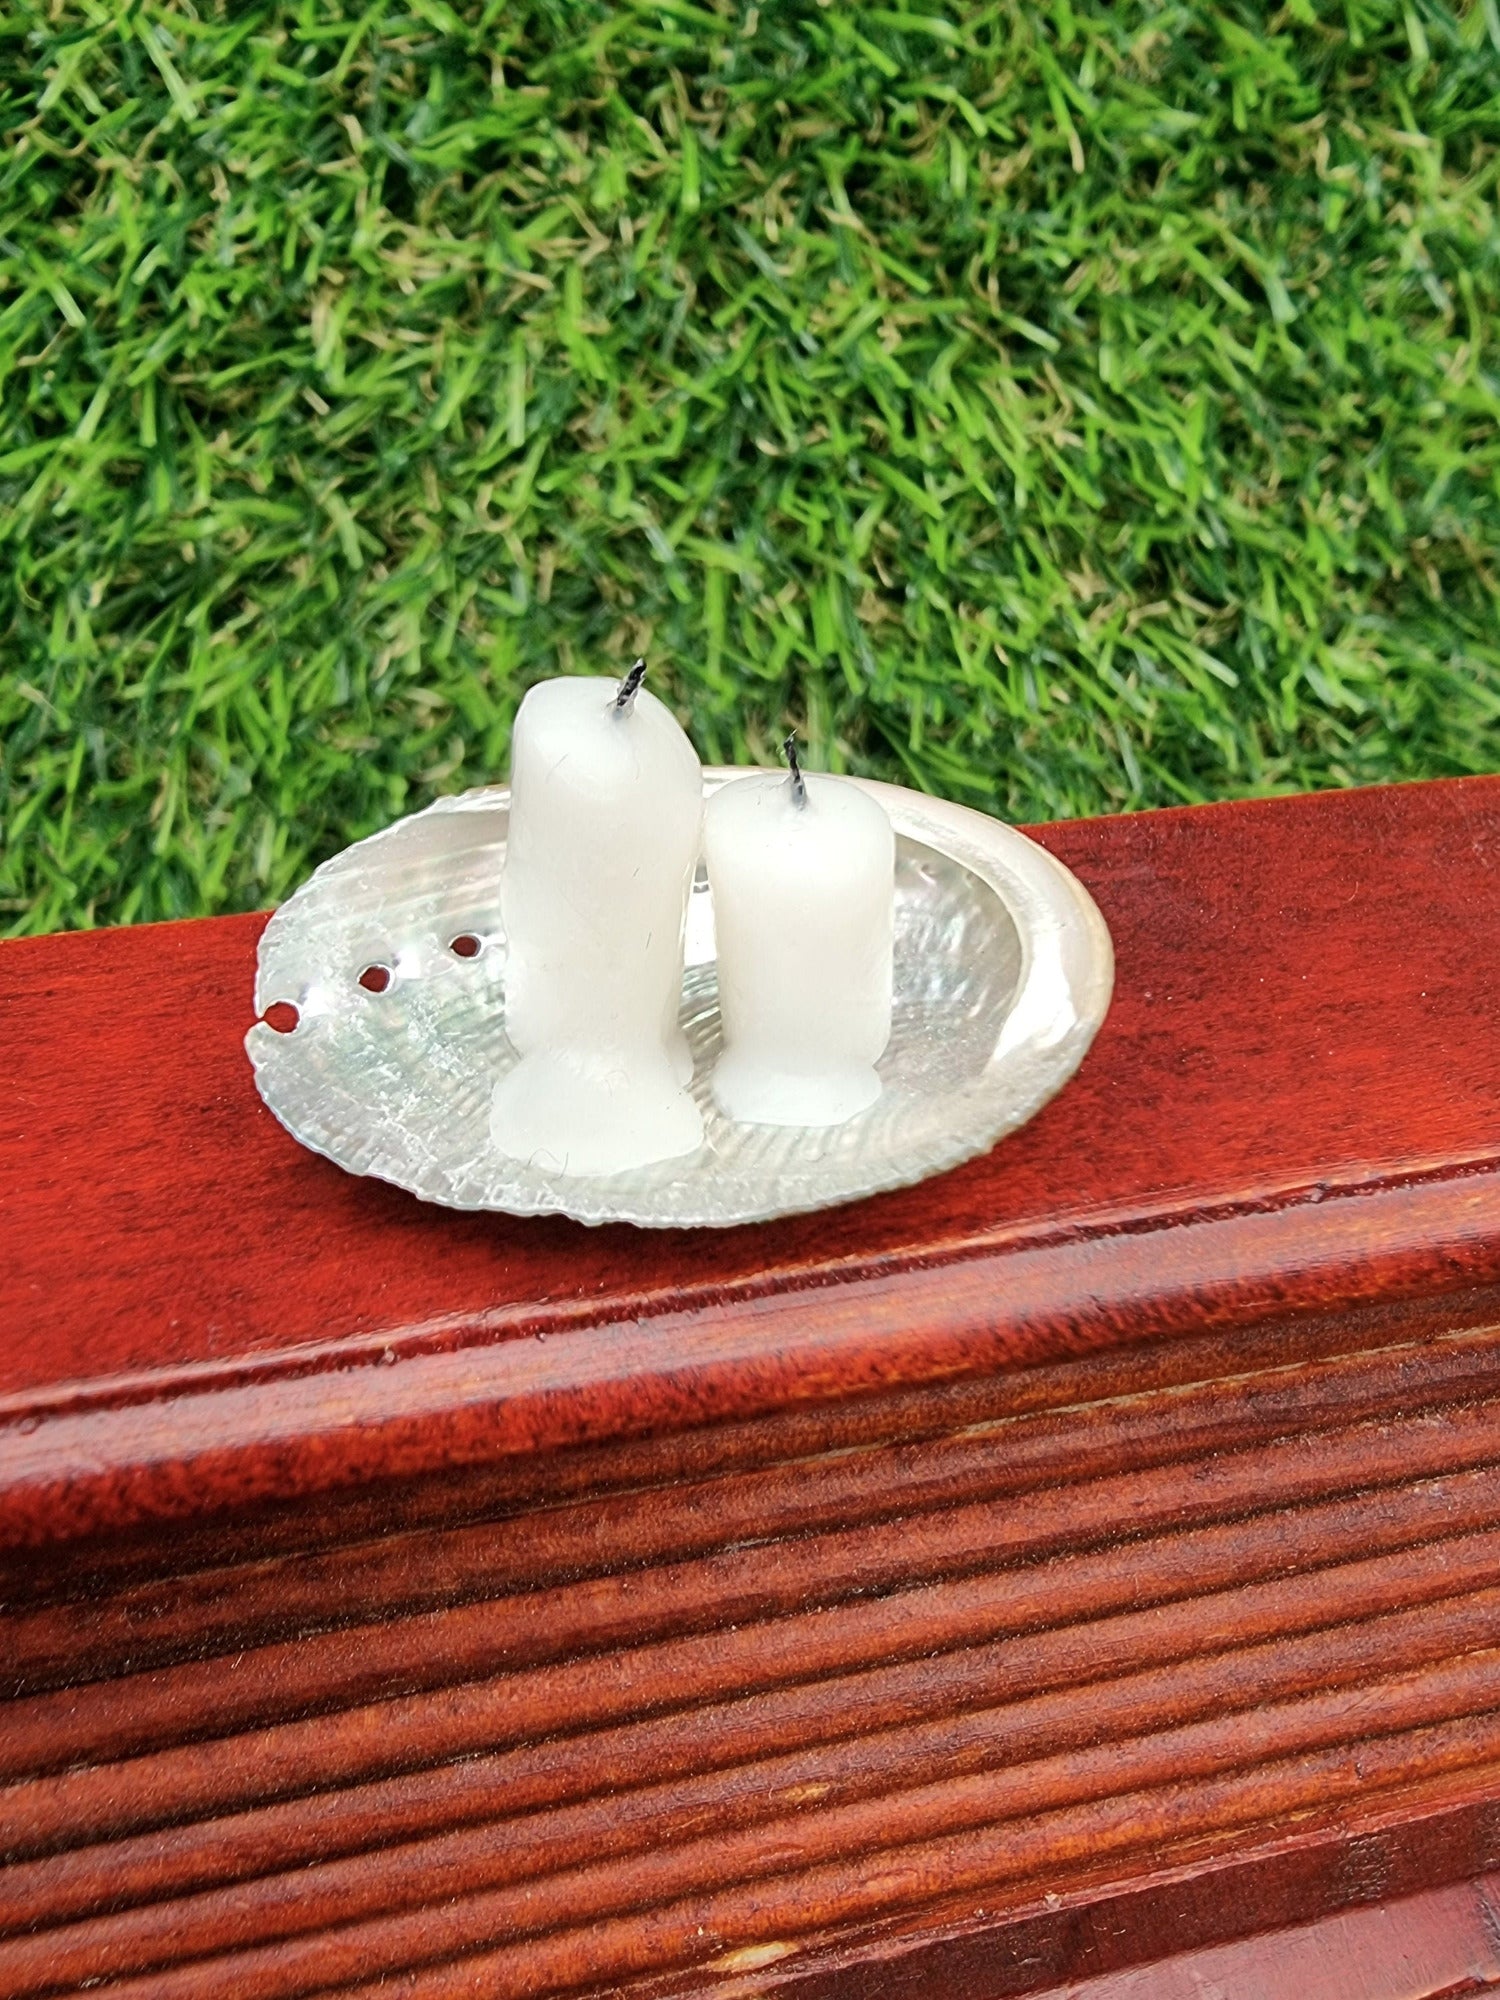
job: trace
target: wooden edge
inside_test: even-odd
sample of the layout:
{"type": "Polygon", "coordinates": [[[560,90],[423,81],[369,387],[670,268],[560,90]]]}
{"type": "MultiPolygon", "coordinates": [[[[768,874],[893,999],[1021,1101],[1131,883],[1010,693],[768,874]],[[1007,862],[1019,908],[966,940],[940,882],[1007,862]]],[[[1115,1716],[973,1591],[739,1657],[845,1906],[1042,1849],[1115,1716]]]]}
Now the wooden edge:
{"type": "MultiPolygon", "coordinates": [[[[1106,1869],[1095,1880],[1071,1883],[1067,1894],[1038,1896],[999,1921],[983,1912],[932,1907],[862,1938],[830,1939],[824,1954],[810,1941],[795,1962],[704,1983],[702,1976],[647,1979],[629,1989],[632,2000],[842,2000],[851,1992],[851,1974],[863,1968],[880,2000],[1202,2000],[1204,1994],[1291,2000],[1290,1989],[1269,1982],[1285,1940],[1287,1964],[1298,1964],[1297,1946],[1329,1926],[1363,1919],[1398,1950],[1400,1913],[1451,1893],[1453,1885],[1490,1880],[1479,1918],[1500,1977],[1500,1921],[1484,1922],[1483,1910],[1494,1911],[1500,1862],[1500,1809],[1492,1769],[1472,1774],[1467,1798],[1429,1802],[1419,1786],[1353,1814],[1322,1816],[1257,1844],[1165,1858],[1152,1877],[1114,1882],[1106,1869]],[[1169,1983],[1169,1969],[1221,1974],[1250,1967],[1249,1977],[1187,1988],[1169,1983]]],[[[1303,1961],[1295,2000],[1395,2000],[1398,1993],[1313,1982],[1303,1961]]],[[[1467,1988],[1461,1981],[1423,1985],[1419,1976],[1401,2000],[1437,2000],[1467,1988]]]]}
{"type": "Polygon", "coordinates": [[[1260,2000],[1298,2000],[1333,1991],[1329,1979],[1338,1978],[1338,2000],[1455,2000],[1499,1987],[1500,1879],[1491,1875],[1369,1908],[1338,1912],[1316,1922],[1053,1988],[1036,2000],[1201,2000],[1209,1993],[1257,1995],[1260,2000]]]}
{"type": "Polygon", "coordinates": [[[850,1272],[800,1290],[780,1274],[776,1290],[644,1302],[640,1317],[605,1322],[576,1311],[420,1326],[366,1345],[342,1342],[231,1366],[121,1378],[12,1402],[0,1427],[0,1548],[36,1547],[130,1527],[327,1494],[369,1482],[412,1479],[474,1463],[749,1418],[812,1403],[960,1379],[1135,1342],[1274,1317],[1342,1311],[1385,1300],[1445,1294],[1500,1279],[1500,1169],[1487,1160],[1457,1169],[1294,1190],[1256,1202],[1095,1221],[1088,1229],[970,1252],[951,1246],[930,1263],[850,1272]]]}

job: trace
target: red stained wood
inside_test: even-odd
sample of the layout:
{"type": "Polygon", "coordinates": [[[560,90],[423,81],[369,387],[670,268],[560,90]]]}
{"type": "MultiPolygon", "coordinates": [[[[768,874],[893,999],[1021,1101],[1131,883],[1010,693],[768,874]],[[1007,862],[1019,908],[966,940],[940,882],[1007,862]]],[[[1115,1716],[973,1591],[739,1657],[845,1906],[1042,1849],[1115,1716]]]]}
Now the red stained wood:
{"type": "MultiPolygon", "coordinates": [[[[484,1744],[499,1725],[477,1677],[631,1647],[693,1630],[706,1633],[715,1664],[729,1656],[723,1634],[740,1626],[967,1573],[1099,1541],[1124,1515],[1137,1533],[1244,1512],[1267,1490],[1289,1505],[1353,1486],[1378,1486],[1500,1458],[1500,1405],[1484,1404],[1391,1428],[1383,1424],[1315,1434],[1270,1447],[1103,1481],[1083,1480],[1032,1498],[1029,1507],[938,1507],[884,1535],[842,1529],[643,1571],[631,1568],[588,1582],[485,1599],[471,1606],[283,1642],[240,1655],[236,1675],[226,1676],[219,1658],[122,1678],[82,1708],[71,1691],[12,1700],[0,1749],[0,1776],[20,1776],[96,1756],[137,1754],[163,1739],[216,1737],[285,1712],[376,1701],[370,1756],[398,1760],[405,1715],[414,1712],[424,1739],[441,1730],[455,1755],[484,1744]],[[408,1689],[462,1685],[468,1692],[416,1707],[408,1689]]],[[[1023,1604],[1032,1574],[1009,1583],[1008,1602],[1023,1604]]]]}
{"type": "Polygon", "coordinates": [[[942,1181],[812,1220],[697,1237],[445,1215],[302,1154],[258,1105],[242,1050],[257,918],[0,946],[0,1022],[18,1071],[0,1102],[0,1560],[0,1994],[223,1995],[787,1995],[789,2000],[994,2000],[1105,1979],[1088,2000],[1185,1991],[1240,1964],[1267,1992],[1404,2000],[1375,1977],[1377,1935],[1410,1952],[1413,1999],[1491,1972],[1439,1935],[1485,1936],[1485,1874],[1500,1867],[1500,852],[1500,779],[1042,829],[1097,893],[1120,952],[1117,1005],[1079,1079],[1024,1133],[942,1181]],[[1365,1988],[1317,1969],[1333,1938],[1365,1988]]]}
{"type": "MultiPolygon", "coordinates": [[[[778,1828],[761,1824],[768,1800],[784,1811],[818,1801],[817,1835],[827,1851],[851,1853],[885,1831],[885,1783],[894,1764],[911,1783],[901,1802],[908,1826],[922,1809],[947,1817],[971,1809],[1017,1813],[1019,1797],[1051,1785],[1116,1788],[1153,1763],[1179,1781],[1201,1763],[1252,1758],[1257,1750],[1332,1730],[1340,1739],[1375,1716],[1386,1733],[1403,1717],[1488,1701],[1499,1656],[1493,1651],[1403,1676],[1399,1670],[1446,1644],[1457,1654],[1496,1635],[1499,1589],[1363,1622],[1336,1648],[1321,1631],[1204,1660],[1187,1657],[1159,1671],[1091,1682],[1086,1703],[1057,1671],[1065,1649],[1041,1646],[968,1662],[970,1699],[1018,1693],[1024,1698],[881,1732],[867,1698],[860,1706],[861,1736],[518,1818],[510,1817],[395,1847],[382,1846],[378,1868],[364,1854],[321,1860],[262,1886],[252,1902],[237,1888],[170,1899],[0,1947],[0,1980],[88,1975],[187,1958],[233,1943],[324,1930],[378,1912],[471,1898],[503,1881],[528,1881],[672,1843],[675,1871],[694,1865],[680,1844],[712,1828],[701,1848],[713,1879],[733,1871],[736,1845],[757,1857],[785,1842],[805,1853],[811,1834],[800,1815],[778,1828]],[[1151,1737],[1187,1709],[1213,1707],[1234,1718],[1151,1737]],[[1038,1745],[1055,1752],[1060,1743],[1075,1753],[1028,1770],[1023,1761],[1038,1745]],[[1056,1692],[1027,1697],[1026,1687],[1060,1681],[1056,1692]]],[[[9,1887],[12,1914],[35,1917],[47,1872],[35,1869],[9,1887]]],[[[466,1943],[482,1928],[477,1906],[466,1902],[448,1912],[449,1934],[466,1943]]],[[[602,1893],[619,1899],[619,1869],[609,1865],[599,1876],[602,1893]]],[[[426,1915],[407,1925],[425,1948],[437,1936],[426,1915]]],[[[930,1702],[937,1689],[907,1672],[906,1691],[930,1702]]],[[[576,1888],[553,1888],[568,1916],[578,1915],[576,1888]]],[[[541,1895],[531,1887],[518,1900],[534,1920],[541,1895]]],[[[1199,1644],[1208,1637],[1212,1611],[1190,1631],[1199,1644]]],[[[1119,1620],[1110,1641],[1127,1644],[1129,1620],[1119,1620]]],[[[95,1886],[103,1855],[87,1856],[95,1886]]],[[[166,1876],[158,1854],[153,1886],[160,1890],[166,1876]]],[[[1179,1619],[1174,1636],[1182,1646],[1191,1628],[1179,1619]]],[[[513,1815],[520,1800],[512,1790],[502,1808],[513,1815]]],[[[603,1759],[589,1773],[598,1787],[603,1759]]]]}
{"type": "Polygon", "coordinates": [[[1500,1000],[1488,971],[1500,953],[1500,782],[1486,779],[1157,814],[1041,830],[1094,891],[1115,935],[1120,973],[1114,1009],[1079,1078],[1040,1118],[989,1156],[935,1182],[843,1210],[740,1232],[668,1234],[440,1213],[304,1153],[261,1107],[243,1054],[257,917],[0,945],[0,1024],[11,1063],[0,1111],[0,1194],[11,1339],[0,1350],[0,1413],[11,1417],[0,1458],[0,1537],[31,1542],[349,1485],[613,1435],[658,1431],[907,1383],[933,1382],[1223,1319],[1460,1287],[1500,1275],[1500,1000]]]}
{"type": "Polygon", "coordinates": [[[1500,1988],[1500,1879],[1494,1876],[1401,1899],[1377,1908],[1343,1912],[1310,1924],[1057,1988],[1036,2000],[1203,2000],[1210,1995],[1254,1995],[1256,2000],[1304,2000],[1309,1992],[1336,1990],[1347,2000],[1455,2000],[1500,1988]]]}
{"type": "MultiPolygon", "coordinates": [[[[1292,1380],[1254,1375],[1185,1385],[1166,1403],[1121,1375],[1089,1386],[1116,1391],[1107,1400],[1060,1412],[1015,1409],[1041,1386],[1017,1374],[979,1385],[949,1417],[970,1419],[957,1434],[859,1449],[845,1432],[842,1452],[747,1471],[731,1490],[714,1478],[679,1479],[670,1510],[653,1490],[574,1500],[528,1514],[445,1529],[392,1532],[328,1552],[219,1567],[120,1589],[100,1601],[90,1621],[88,1659],[96,1672],[117,1661],[139,1668],[193,1655],[211,1634],[220,1646],[261,1644],[301,1617],[327,1623],[331,1606],[345,1602],[350,1620],[491,1598],[498,1592],[712,1551],[727,1535],[764,1540],[816,1528],[834,1518],[849,1527],[928,1507],[1029,1492],[1083,1467],[1096,1479],[1275,1437],[1289,1428],[1424,1404],[1436,1409],[1500,1391],[1500,1342],[1492,1331],[1309,1363],[1292,1380]]],[[[76,1604],[42,1607],[11,1621],[0,1691],[19,1695],[76,1676],[85,1643],[76,1604]]],[[[435,1671],[430,1646],[409,1648],[409,1671],[435,1671]]],[[[450,1659],[458,1624],[449,1618],[443,1656],[450,1659]]],[[[493,1612],[484,1611],[482,1629],[493,1634],[493,1612]]]]}

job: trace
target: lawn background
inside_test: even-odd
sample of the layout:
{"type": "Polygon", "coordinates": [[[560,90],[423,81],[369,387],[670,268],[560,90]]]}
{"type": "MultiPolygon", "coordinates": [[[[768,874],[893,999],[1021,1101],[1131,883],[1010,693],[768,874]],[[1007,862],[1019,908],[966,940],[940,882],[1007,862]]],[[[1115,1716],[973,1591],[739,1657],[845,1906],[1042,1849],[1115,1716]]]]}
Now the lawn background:
{"type": "Polygon", "coordinates": [[[139,5],[59,0],[0,13],[0,644],[0,928],[24,931],[251,907],[281,898],[320,857],[440,793],[503,776],[513,707],[529,681],[561,670],[612,672],[641,649],[708,760],[760,759],[796,723],[816,765],[887,775],[1020,819],[1480,769],[1498,764],[1500,7],[1383,0],[895,8],[675,0],[139,5]]]}

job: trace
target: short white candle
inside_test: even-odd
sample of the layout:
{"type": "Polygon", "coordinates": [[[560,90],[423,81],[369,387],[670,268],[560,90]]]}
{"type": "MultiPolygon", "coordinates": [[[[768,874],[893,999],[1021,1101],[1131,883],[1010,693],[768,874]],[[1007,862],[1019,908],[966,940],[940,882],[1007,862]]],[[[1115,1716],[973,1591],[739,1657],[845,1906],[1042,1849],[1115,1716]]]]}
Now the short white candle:
{"type": "Polygon", "coordinates": [[[791,777],[756,775],[729,783],[709,800],[705,822],[705,850],[714,910],[719,996],[725,1047],[713,1074],[713,1098],[727,1117],[739,1122],[813,1127],[839,1125],[874,1103],[881,1089],[875,1066],[889,1039],[891,1022],[895,840],[887,814],[869,794],[841,778],[799,774],[790,740],[791,777]]]}
{"type": "Polygon", "coordinates": [[[692,1065],[678,1027],[686,907],[700,845],[703,809],[701,764],[687,737],[663,703],[639,685],[640,663],[624,683],[584,676],[555,679],[532,687],[519,708],[513,733],[510,822],[500,901],[507,942],[504,1026],[521,1061],[496,1084],[491,1111],[491,1140],[503,1153],[570,1176],[611,1174],[695,1151],[703,1139],[701,1115],[684,1086],[692,1065]]]}

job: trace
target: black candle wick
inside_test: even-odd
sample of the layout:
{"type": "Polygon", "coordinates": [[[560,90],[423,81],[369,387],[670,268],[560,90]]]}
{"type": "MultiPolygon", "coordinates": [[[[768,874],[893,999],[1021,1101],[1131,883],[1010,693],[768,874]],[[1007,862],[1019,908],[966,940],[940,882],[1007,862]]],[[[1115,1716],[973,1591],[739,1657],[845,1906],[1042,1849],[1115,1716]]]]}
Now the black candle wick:
{"type": "Polygon", "coordinates": [[[792,732],[787,737],[783,745],[783,752],[789,768],[789,781],[793,803],[800,808],[807,805],[807,790],[798,755],[796,733],[792,732]]]}
{"type": "Polygon", "coordinates": [[[646,673],[646,660],[642,657],[636,660],[628,672],[620,682],[614,704],[615,712],[626,716],[632,711],[636,697],[646,673]]]}

